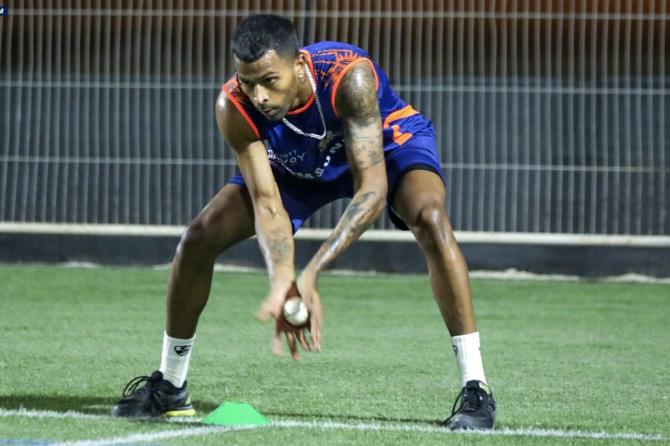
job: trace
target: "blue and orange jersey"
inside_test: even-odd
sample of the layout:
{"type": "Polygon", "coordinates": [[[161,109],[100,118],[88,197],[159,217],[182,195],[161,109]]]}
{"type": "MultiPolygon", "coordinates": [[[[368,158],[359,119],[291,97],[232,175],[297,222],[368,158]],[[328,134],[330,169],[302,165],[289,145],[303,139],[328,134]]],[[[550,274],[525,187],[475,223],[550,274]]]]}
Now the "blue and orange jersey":
{"type": "MultiPolygon", "coordinates": [[[[254,107],[252,102],[242,90],[235,75],[221,87],[229,99],[238,109],[258,138],[264,142],[272,166],[281,173],[308,180],[325,181],[335,180],[348,170],[341,120],[335,108],[335,98],[341,80],[346,72],[357,63],[368,63],[373,69],[383,128],[383,142],[385,151],[397,149],[417,134],[433,134],[432,123],[400,98],[391,87],[388,77],[363,49],[342,42],[322,41],[300,49],[305,54],[309,69],[313,75],[316,83],[316,90],[323,112],[327,130],[326,137],[321,140],[298,134],[281,122],[273,122],[267,119],[254,107]]],[[[324,130],[313,94],[304,105],[288,112],[285,118],[305,133],[321,134],[324,130]]]]}

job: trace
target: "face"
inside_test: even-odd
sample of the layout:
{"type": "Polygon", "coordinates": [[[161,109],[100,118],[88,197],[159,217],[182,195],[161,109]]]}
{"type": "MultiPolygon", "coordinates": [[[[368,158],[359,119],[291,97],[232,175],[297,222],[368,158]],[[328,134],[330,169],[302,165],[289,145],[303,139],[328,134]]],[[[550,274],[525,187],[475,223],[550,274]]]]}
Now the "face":
{"type": "Polygon", "coordinates": [[[279,121],[285,116],[287,112],[299,104],[300,79],[304,79],[304,68],[305,60],[302,54],[291,60],[281,57],[273,50],[269,50],[257,60],[252,62],[245,62],[236,58],[237,77],[243,92],[250,98],[254,105],[268,120],[279,121]]]}

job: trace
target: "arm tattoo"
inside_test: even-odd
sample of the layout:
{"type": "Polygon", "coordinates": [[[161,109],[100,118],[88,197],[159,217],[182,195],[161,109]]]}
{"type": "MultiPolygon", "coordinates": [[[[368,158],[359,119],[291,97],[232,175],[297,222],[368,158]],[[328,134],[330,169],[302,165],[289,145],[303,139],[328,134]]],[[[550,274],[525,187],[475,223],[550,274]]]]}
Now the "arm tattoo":
{"type": "Polygon", "coordinates": [[[372,198],[375,194],[375,192],[365,192],[359,201],[352,201],[347,208],[343,216],[346,221],[350,221],[360,214],[366,210],[365,205],[369,198],[372,198]]]}
{"type": "Polygon", "coordinates": [[[369,64],[358,63],[347,72],[341,82],[336,98],[336,107],[342,119],[347,156],[354,179],[354,186],[357,191],[335,228],[312,259],[307,267],[319,272],[342,252],[370,226],[383,210],[386,185],[381,182],[387,180],[383,164],[384,160],[382,133],[382,124],[377,96],[374,86],[375,80],[369,64]]]}
{"type": "Polygon", "coordinates": [[[360,64],[353,67],[344,77],[339,88],[341,92],[342,101],[338,104],[340,115],[345,118],[352,118],[364,124],[369,122],[379,117],[379,108],[378,101],[374,87],[375,81],[374,77],[369,68],[360,64]]]}
{"type": "Polygon", "coordinates": [[[370,165],[368,166],[373,166],[383,161],[384,161],[384,154],[383,150],[376,149],[369,149],[367,154],[370,160],[370,165]]]}
{"type": "Polygon", "coordinates": [[[374,87],[375,79],[370,69],[366,64],[360,63],[346,74],[341,83],[337,104],[339,111],[344,123],[345,142],[351,154],[354,167],[359,170],[364,170],[379,163],[384,160],[382,134],[382,126],[377,95],[374,87]]]}
{"type": "Polygon", "coordinates": [[[269,237],[268,242],[268,253],[273,264],[281,264],[287,261],[289,256],[290,248],[290,244],[286,237],[282,234],[274,234],[269,237]]]}
{"type": "Polygon", "coordinates": [[[365,193],[358,199],[350,202],[344,214],[331,234],[321,247],[318,253],[325,263],[329,262],[333,258],[342,252],[348,245],[359,237],[369,226],[379,214],[379,212],[374,203],[378,193],[370,191],[365,193]]]}

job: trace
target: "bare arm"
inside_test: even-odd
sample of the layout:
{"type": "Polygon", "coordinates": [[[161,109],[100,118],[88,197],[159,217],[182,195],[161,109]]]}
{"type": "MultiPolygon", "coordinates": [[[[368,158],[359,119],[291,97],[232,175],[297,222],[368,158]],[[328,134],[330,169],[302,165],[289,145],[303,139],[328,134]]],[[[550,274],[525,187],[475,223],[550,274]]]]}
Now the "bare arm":
{"type": "Polygon", "coordinates": [[[217,123],[221,133],[234,149],[237,162],[249,191],[253,204],[255,219],[255,227],[260,249],[267,265],[270,282],[271,294],[284,294],[295,279],[294,262],[294,247],[291,223],[282,203],[277,185],[274,179],[264,146],[223,91],[217,100],[216,111],[217,123]]]}
{"type": "Polygon", "coordinates": [[[387,180],[382,141],[382,125],[375,88],[375,78],[368,63],[357,63],[344,76],[337,91],[335,103],[343,122],[344,135],[348,161],[353,175],[355,194],[335,228],[306,267],[306,271],[316,276],[366,230],[383,211],[387,190],[387,180]]]}

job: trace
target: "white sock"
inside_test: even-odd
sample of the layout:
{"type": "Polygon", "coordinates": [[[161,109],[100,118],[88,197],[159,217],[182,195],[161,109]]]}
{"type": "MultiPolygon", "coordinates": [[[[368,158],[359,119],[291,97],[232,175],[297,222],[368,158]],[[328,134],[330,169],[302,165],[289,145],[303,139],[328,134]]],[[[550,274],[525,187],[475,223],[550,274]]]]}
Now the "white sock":
{"type": "Polygon", "coordinates": [[[164,378],[173,384],[176,388],[181,388],[185,382],[188,370],[192,348],[194,343],[195,335],[190,339],[183,339],[173,338],[164,333],[163,346],[160,370],[163,374],[164,378]]]}
{"type": "Polygon", "coordinates": [[[469,380],[478,380],[486,383],[480,349],[480,343],[479,332],[452,337],[451,341],[461,375],[461,386],[463,387],[469,380]]]}

